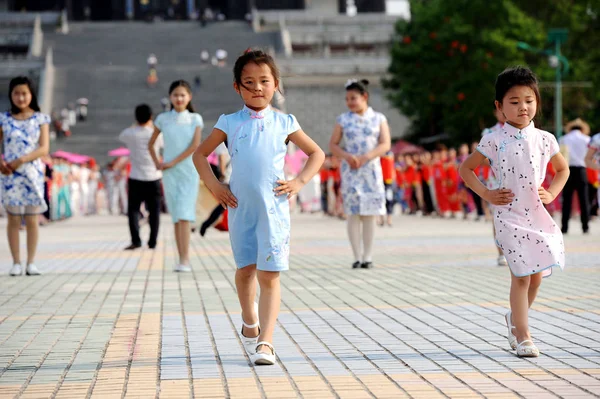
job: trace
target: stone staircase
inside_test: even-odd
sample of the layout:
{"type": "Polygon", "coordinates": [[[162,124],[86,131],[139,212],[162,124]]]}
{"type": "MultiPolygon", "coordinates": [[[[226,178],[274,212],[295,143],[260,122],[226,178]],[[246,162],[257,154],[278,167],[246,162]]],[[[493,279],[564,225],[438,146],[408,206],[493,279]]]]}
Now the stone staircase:
{"type": "Polygon", "coordinates": [[[73,136],[53,142],[52,150],[61,149],[93,156],[102,162],[107,160],[107,151],[120,145],[117,139],[118,133],[133,123],[134,107],[140,103],[149,103],[156,113],[161,112],[160,99],[168,94],[168,87],[173,80],[186,78],[192,85],[195,76],[201,76],[202,88],[194,94],[193,103],[206,122],[205,134],[209,131],[220,114],[232,112],[241,106],[240,99],[232,88],[232,66],[238,55],[249,46],[267,48],[274,46],[275,33],[254,33],[247,23],[231,21],[209,25],[204,28],[193,22],[168,22],[149,24],[144,22],[71,23],[69,35],[47,32],[44,46],[53,48],[56,71],[54,102],[55,109],[61,108],[81,97],[86,97],[90,100],[88,120],[83,123],[79,122],[72,130],[73,136]],[[208,50],[212,55],[219,48],[225,49],[229,55],[228,65],[224,68],[201,64],[200,56],[201,50],[208,50]],[[146,60],[151,52],[158,57],[158,84],[154,89],[146,86],[147,69],[146,60]]]}

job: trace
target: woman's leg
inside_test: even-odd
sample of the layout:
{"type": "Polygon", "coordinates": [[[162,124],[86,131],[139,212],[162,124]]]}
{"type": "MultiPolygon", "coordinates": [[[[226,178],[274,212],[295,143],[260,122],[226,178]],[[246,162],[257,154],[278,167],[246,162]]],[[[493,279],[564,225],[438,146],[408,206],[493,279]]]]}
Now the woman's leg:
{"type": "Polygon", "coordinates": [[[175,240],[179,258],[179,264],[183,263],[182,262],[182,256],[181,241],[182,243],[181,234],[181,230],[179,226],[180,226],[181,221],[179,221],[174,224],[175,240]]]}
{"type": "Polygon", "coordinates": [[[39,234],[38,215],[26,215],[25,217],[27,233],[27,265],[34,263],[37,247],[39,234]]]}
{"type": "Polygon", "coordinates": [[[180,237],[179,235],[180,243],[180,260],[181,264],[185,265],[189,265],[189,258],[190,236],[191,234],[190,221],[184,220],[179,221],[180,237]]]}
{"type": "MultiPolygon", "coordinates": [[[[261,331],[257,342],[264,341],[271,343],[273,342],[273,335],[280,308],[281,295],[280,290],[280,279],[279,272],[271,272],[258,270],[258,280],[260,287],[259,310],[259,316],[261,331]]],[[[271,353],[268,348],[262,346],[256,351],[271,353]]]]}
{"type": "Polygon", "coordinates": [[[531,338],[528,325],[528,315],[529,301],[528,297],[530,286],[531,276],[517,277],[511,274],[510,303],[512,315],[512,324],[516,327],[515,334],[518,343],[531,338]]]}
{"type": "Polygon", "coordinates": [[[347,229],[350,242],[355,261],[360,262],[362,261],[360,252],[361,240],[361,232],[360,226],[361,224],[360,215],[348,215],[347,225],[347,229]]]}
{"type": "MultiPolygon", "coordinates": [[[[255,312],[254,305],[257,290],[256,271],[256,265],[250,265],[236,270],[235,280],[238,297],[242,311],[242,319],[244,323],[251,325],[257,323],[258,316],[255,312]]],[[[259,328],[257,327],[250,329],[243,327],[243,335],[249,338],[259,336],[259,328]]]]}
{"type": "Polygon", "coordinates": [[[361,216],[360,218],[362,222],[362,230],[363,252],[363,262],[372,262],[372,250],[374,238],[376,221],[376,216],[361,216]]]}
{"type": "Polygon", "coordinates": [[[7,233],[9,245],[14,264],[19,264],[21,263],[19,247],[19,231],[21,223],[21,216],[8,214],[7,233]]]}

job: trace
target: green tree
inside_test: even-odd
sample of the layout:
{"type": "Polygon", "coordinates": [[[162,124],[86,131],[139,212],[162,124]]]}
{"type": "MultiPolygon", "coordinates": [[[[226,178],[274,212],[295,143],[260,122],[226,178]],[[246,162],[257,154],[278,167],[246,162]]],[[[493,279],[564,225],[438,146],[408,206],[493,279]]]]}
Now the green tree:
{"type": "MultiPolygon", "coordinates": [[[[569,32],[568,40],[561,48],[562,52],[570,62],[570,72],[562,79],[566,83],[563,89],[563,110],[564,122],[579,117],[586,119],[596,131],[600,131],[600,73],[600,46],[600,0],[530,0],[521,4],[523,10],[538,20],[543,21],[546,29],[557,28],[567,28],[569,32]]],[[[554,88],[550,82],[554,82],[555,70],[549,66],[546,59],[538,55],[528,55],[527,59],[534,68],[540,80],[545,83],[542,90],[544,109],[544,127],[550,130],[554,129],[553,120],[554,88]]]]}
{"type": "Polygon", "coordinates": [[[411,21],[398,21],[391,53],[390,77],[383,82],[389,90],[389,97],[394,105],[412,120],[412,135],[419,137],[432,136],[441,133],[449,133],[452,144],[478,138],[482,129],[493,123],[494,82],[497,75],[508,66],[526,64],[526,55],[515,47],[518,41],[525,41],[534,46],[543,46],[546,36],[542,23],[524,12],[511,1],[459,0],[411,0],[411,21]]]}

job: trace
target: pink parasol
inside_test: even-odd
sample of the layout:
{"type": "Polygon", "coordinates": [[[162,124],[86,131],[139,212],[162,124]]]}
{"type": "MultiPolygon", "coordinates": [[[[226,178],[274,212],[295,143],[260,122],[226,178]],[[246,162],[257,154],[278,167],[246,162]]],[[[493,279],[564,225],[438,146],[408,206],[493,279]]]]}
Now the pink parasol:
{"type": "Polygon", "coordinates": [[[392,148],[392,152],[397,155],[401,155],[415,153],[420,153],[424,151],[422,147],[415,145],[404,140],[398,140],[397,142],[393,144],[392,148]]]}
{"type": "Polygon", "coordinates": [[[108,152],[108,155],[111,156],[116,157],[129,156],[130,154],[129,148],[121,147],[120,148],[114,149],[108,152]]]}
{"type": "Polygon", "coordinates": [[[67,159],[73,155],[72,153],[66,151],[60,150],[58,150],[52,154],[52,157],[56,158],[60,158],[67,159]]]}
{"type": "Polygon", "coordinates": [[[68,160],[73,163],[78,164],[82,164],[88,162],[90,159],[90,157],[84,155],[76,154],[72,154],[70,158],[68,160]]]}

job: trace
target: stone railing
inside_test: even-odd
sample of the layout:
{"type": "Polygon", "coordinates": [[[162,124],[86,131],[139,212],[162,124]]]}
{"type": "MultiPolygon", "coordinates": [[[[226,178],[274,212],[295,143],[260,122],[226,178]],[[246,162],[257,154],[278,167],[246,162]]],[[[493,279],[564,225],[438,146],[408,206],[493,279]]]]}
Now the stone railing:
{"type": "Polygon", "coordinates": [[[39,17],[41,25],[51,25],[55,26],[59,23],[60,16],[60,12],[0,12],[0,26],[33,26],[37,17],[39,17]]]}
{"type": "Polygon", "coordinates": [[[43,32],[41,26],[41,17],[38,15],[35,19],[30,42],[29,44],[28,57],[39,57],[42,55],[43,47],[43,32]]]}
{"type": "Polygon", "coordinates": [[[40,105],[42,112],[49,114],[51,113],[53,104],[53,97],[55,82],[55,69],[53,61],[53,51],[50,47],[47,52],[42,70],[40,74],[39,87],[39,93],[40,105]]]}

